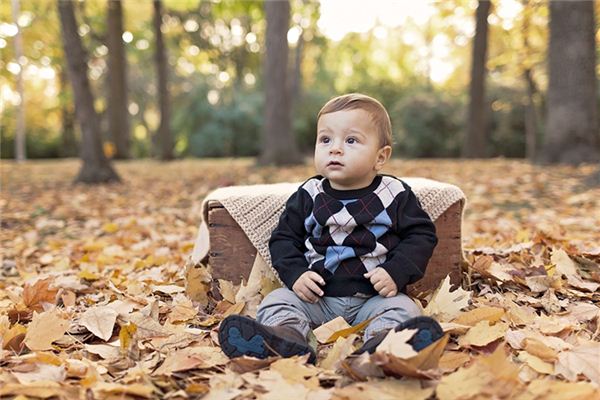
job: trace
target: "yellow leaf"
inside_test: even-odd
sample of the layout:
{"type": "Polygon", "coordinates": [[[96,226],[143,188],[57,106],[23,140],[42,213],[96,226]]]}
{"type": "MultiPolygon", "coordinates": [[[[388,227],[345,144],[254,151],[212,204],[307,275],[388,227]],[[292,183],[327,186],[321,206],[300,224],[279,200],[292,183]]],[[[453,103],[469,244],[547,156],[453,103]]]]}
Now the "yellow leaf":
{"type": "Polygon", "coordinates": [[[226,316],[241,314],[245,306],[245,302],[240,302],[242,303],[238,303],[234,304],[227,309],[223,314],[223,318],[228,317],[226,316]]]}
{"type": "Polygon", "coordinates": [[[137,331],[137,326],[133,323],[129,323],[129,324],[122,326],[119,333],[120,347],[122,354],[127,354],[134,335],[137,331]]]}
{"type": "Polygon", "coordinates": [[[116,232],[119,230],[119,226],[117,224],[110,222],[112,223],[105,223],[102,227],[103,230],[107,233],[111,234],[116,232]]]}
{"type": "Polygon", "coordinates": [[[224,300],[225,300],[233,304],[236,303],[236,292],[237,292],[236,288],[231,281],[220,279],[218,279],[219,285],[219,290],[224,300]]]}
{"type": "Polygon", "coordinates": [[[322,368],[325,369],[335,370],[346,357],[352,353],[355,349],[353,344],[359,335],[353,334],[346,338],[342,337],[338,338],[324,360],[318,365],[322,368]]]}
{"type": "Polygon", "coordinates": [[[453,322],[459,324],[473,326],[479,322],[483,320],[487,320],[492,324],[498,321],[503,316],[505,312],[503,308],[484,306],[485,307],[480,307],[470,311],[460,313],[457,318],[454,319],[453,322]]]}
{"type": "Polygon", "coordinates": [[[32,321],[28,326],[26,335],[24,341],[25,345],[33,351],[53,349],[51,343],[56,340],[61,338],[67,330],[70,324],[67,320],[63,319],[61,314],[57,310],[47,311],[48,312],[38,313],[34,312],[32,321]]]}
{"type": "Polygon", "coordinates": [[[467,353],[456,351],[446,351],[441,357],[439,361],[439,367],[445,372],[450,372],[454,371],[460,367],[464,366],[465,364],[471,360],[471,356],[467,353]]]}
{"type": "MultiPolygon", "coordinates": [[[[343,317],[340,316],[324,324],[313,330],[313,332],[317,339],[319,343],[324,344],[333,336],[333,334],[341,330],[344,330],[351,327],[350,326],[343,317]]],[[[333,339],[334,341],[337,339],[333,339]]]]}
{"type": "Polygon", "coordinates": [[[100,275],[94,272],[84,269],[79,272],[78,275],[79,278],[91,281],[99,280],[101,277],[100,275]]]}
{"type": "Polygon", "coordinates": [[[492,326],[489,325],[489,321],[483,320],[470,329],[464,336],[459,339],[459,345],[463,347],[470,346],[484,346],[500,338],[504,337],[508,329],[508,325],[503,323],[498,323],[492,326]]]}
{"type": "Polygon", "coordinates": [[[11,341],[16,337],[20,335],[25,335],[27,332],[27,327],[24,326],[20,324],[15,324],[3,335],[2,340],[2,345],[4,349],[8,349],[8,347],[11,341]]]}
{"type": "Polygon", "coordinates": [[[350,328],[345,328],[333,333],[326,341],[325,343],[332,343],[341,337],[347,337],[353,334],[357,333],[361,331],[371,322],[373,318],[364,321],[356,325],[349,327],[350,328]]]}
{"type": "Polygon", "coordinates": [[[464,290],[460,287],[454,291],[450,291],[450,277],[448,275],[436,290],[433,295],[427,306],[424,310],[424,314],[429,316],[436,317],[444,322],[451,320],[457,316],[463,308],[467,307],[470,301],[472,293],[464,290]]]}

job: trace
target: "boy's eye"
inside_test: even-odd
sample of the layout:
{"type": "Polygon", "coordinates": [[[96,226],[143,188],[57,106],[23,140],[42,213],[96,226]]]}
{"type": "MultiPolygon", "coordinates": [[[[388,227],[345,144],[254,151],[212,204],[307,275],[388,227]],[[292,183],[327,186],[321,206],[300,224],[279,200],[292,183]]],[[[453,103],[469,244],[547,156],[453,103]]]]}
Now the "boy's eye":
{"type": "Polygon", "coordinates": [[[346,141],[348,144],[352,144],[357,143],[357,140],[355,138],[351,137],[349,139],[348,137],[346,141]]]}
{"type": "Polygon", "coordinates": [[[323,137],[321,137],[320,140],[321,143],[328,143],[330,142],[330,138],[325,136],[323,137]]]}

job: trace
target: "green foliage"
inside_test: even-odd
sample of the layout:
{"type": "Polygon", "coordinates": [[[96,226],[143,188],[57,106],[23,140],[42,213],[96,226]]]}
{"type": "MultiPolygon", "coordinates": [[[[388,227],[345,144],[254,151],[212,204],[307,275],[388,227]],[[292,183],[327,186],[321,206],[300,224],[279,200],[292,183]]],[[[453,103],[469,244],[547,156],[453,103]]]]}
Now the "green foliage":
{"type": "Polygon", "coordinates": [[[187,139],[188,146],[183,150],[181,154],[200,157],[241,156],[253,156],[258,154],[261,145],[260,136],[262,128],[263,106],[263,95],[258,91],[252,91],[226,92],[221,93],[221,98],[217,104],[213,105],[208,101],[208,87],[204,84],[195,88],[193,92],[181,97],[175,101],[173,124],[174,130],[187,139]]]}
{"type": "Polygon", "coordinates": [[[394,129],[396,142],[394,147],[399,155],[414,157],[455,157],[459,156],[462,132],[464,124],[463,105],[461,100],[448,96],[441,92],[426,90],[422,90],[414,93],[408,93],[390,108],[390,115],[394,129]]]}

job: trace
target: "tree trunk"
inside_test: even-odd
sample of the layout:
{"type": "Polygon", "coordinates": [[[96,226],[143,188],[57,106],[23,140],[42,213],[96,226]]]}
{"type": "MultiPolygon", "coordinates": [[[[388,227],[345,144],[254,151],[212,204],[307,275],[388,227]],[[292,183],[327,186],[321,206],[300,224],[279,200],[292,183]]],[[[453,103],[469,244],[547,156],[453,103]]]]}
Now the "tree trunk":
{"type": "Polygon", "coordinates": [[[73,6],[73,2],[57,0],[64,51],[66,56],[69,76],[74,94],[76,118],[81,127],[82,139],[81,152],[82,166],[75,182],[92,183],[119,181],[119,177],[104,154],[103,150],[98,121],[98,116],[94,108],[94,101],[87,75],[87,56],[79,37],[73,6]]]}
{"type": "Polygon", "coordinates": [[[108,122],[110,134],[115,146],[115,158],[120,159],[126,159],[130,157],[130,141],[126,70],[127,68],[124,43],[122,38],[123,32],[123,14],[121,0],[108,0],[107,32],[108,62],[108,84],[109,88],[108,105],[108,122]]]}
{"type": "Polygon", "coordinates": [[[165,46],[161,28],[162,24],[162,4],[160,0],[154,0],[154,17],[153,21],[156,38],[156,46],[155,59],[157,70],[157,93],[159,101],[160,113],[160,123],[156,137],[155,143],[157,143],[159,148],[156,152],[161,160],[173,160],[173,146],[174,146],[172,133],[170,127],[170,110],[168,84],[168,64],[165,46]]]}
{"type": "Polygon", "coordinates": [[[485,96],[485,80],[486,70],[488,26],[487,20],[489,13],[491,4],[489,0],[479,0],[476,15],[476,30],[473,45],[470,91],[470,101],[467,120],[467,133],[464,139],[462,150],[463,157],[472,158],[479,158],[487,156],[487,140],[488,136],[487,111],[485,96]]]}
{"type": "Polygon", "coordinates": [[[524,58],[520,63],[525,66],[523,73],[526,85],[527,97],[527,102],[525,108],[525,140],[526,146],[525,150],[526,158],[532,162],[536,159],[538,122],[534,97],[537,91],[533,75],[530,59],[531,55],[529,39],[530,19],[532,8],[529,0],[523,0],[523,9],[522,13],[523,17],[522,34],[524,54],[524,58]]]}
{"type": "Polygon", "coordinates": [[[299,36],[295,49],[292,68],[291,67],[292,78],[289,80],[290,84],[289,92],[290,94],[290,108],[292,111],[292,115],[296,104],[299,103],[302,94],[301,90],[302,80],[302,62],[304,46],[304,31],[299,36]]]}
{"type": "Polygon", "coordinates": [[[77,154],[77,142],[75,136],[75,114],[72,106],[73,102],[68,94],[68,90],[67,74],[64,67],[61,67],[58,75],[59,91],[60,93],[59,100],[61,111],[62,130],[61,135],[61,142],[60,157],[75,157],[77,154]]]}
{"type": "Polygon", "coordinates": [[[597,90],[594,9],[594,2],[590,1],[549,1],[550,13],[549,76],[548,97],[545,135],[540,160],[545,163],[559,163],[578,164],[584,162],[596,162],[600,159],[597,90]]]}
{"type": "Polygon", "coordinates": [[[284,1],[265,1],[265,7],[267,24],[266,35],[265,80],[265,122],[263,136],[262,152],[258,162],[262,164],[274,164],[279,165],[301,163],[301,157],[291,130],[291,116],[289,92],[287,83],[288,65],[288,49],[287,33],[289,28],[290,8],[289,0],[284,1]]]}
{"type": "Polygon", "coordinates": [[[18,163],[26,160],[26,141],[25,132],[26,128],[25,121],[25,107],[24,90],[22,65],[21,61],[23,54],[22,39],[21,30],[18,21],[20,14],[20,4],[19,0],[12,0],[12,12],[13,20],[17,27],[17,32],[14,39],[15,57],[19,66],[19,71],[16,78],[16,87],[19,98],[19,104],[17,110],[15,137],[15,158],[18,163]]]}

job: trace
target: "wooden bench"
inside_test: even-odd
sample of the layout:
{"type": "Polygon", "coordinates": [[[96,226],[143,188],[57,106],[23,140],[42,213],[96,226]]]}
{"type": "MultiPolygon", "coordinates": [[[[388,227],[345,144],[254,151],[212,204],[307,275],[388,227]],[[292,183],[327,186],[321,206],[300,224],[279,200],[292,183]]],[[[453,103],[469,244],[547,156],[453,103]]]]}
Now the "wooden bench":
{"type": "MultiPolygon", "coordinates": [[[[212,267],[213,279],[222,279],[229,280],[238,285],[243,277],[247,281],[256,256],[257,251],[240,227],[219,201],[208,201],[208,226],[210,242],[210,249],[208,255],[208,262],[212,267]]],[[[408,291],[411,296],[421,298],[437,288],[442,280],[450,273],[452,283],[460,284],[460,270],[463,257],[462,253],[461,232],[462,211],[464,206],[464,201],[458,201],[449,207],[435,222],[439,242],[429,263],[424,278],[414,284],[409,286],[408,291]]]]}

